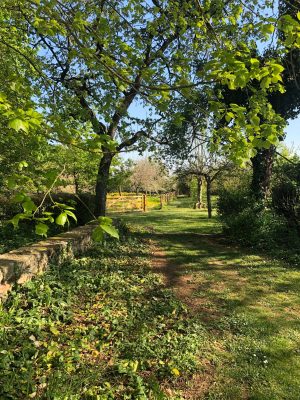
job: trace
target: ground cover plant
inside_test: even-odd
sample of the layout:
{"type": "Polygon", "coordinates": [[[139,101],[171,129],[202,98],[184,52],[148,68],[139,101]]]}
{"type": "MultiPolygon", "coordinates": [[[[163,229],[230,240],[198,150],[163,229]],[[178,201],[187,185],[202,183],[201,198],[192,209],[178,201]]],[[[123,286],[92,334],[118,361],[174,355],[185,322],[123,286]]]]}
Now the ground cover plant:
{"type": "MultiPolygon", "coordinates": [[[[199,354],[206,351],[207,335],[201,324],[189,317],[186,308],[174,295],[171,290],[164,287],[159,276],[150,270],[150,248],[148,242],[135,237],[131,234],[125,241],[107,243],[105,247],[97,245],[84,256],[58,268],[54,266],[44,275],[13,291],[1,309],[0,317],[0,399],[22,399],[26,398],[55,399],[160,399],[170,398],[161,390],[172,385],[178,386],[199,369],[197,359],[199,354]]],[[[121,224],[122,230],[127,229],[121,224]]],[[[179,398],[174,394],[173,399],[179,398]]]]}
{"type": "Polygon", "coordinates": [[[206,210],[187,208],[190,199],[182,198],[159,210],[143,213],[124,214],[123,221],[118,223],[121,234],[120,242],[108,240],[105,247],[96,244],[87,254],[60,267],[52,266],[46,274],[13,291],[1,308],[0,399],[129,399],[282,400],[299,400],[300,362],[299,354],[300,332],[300,303],[299,299],[300,271],[292,265],[229,244],[221,234],[221,228],[215,216],[208,220],[206,210]]]}

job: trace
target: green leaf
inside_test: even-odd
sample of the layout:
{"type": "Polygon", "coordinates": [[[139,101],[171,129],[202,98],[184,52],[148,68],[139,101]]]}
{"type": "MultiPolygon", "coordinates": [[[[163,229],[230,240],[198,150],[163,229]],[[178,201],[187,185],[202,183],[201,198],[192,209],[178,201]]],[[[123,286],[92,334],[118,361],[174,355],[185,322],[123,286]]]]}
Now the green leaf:
{"type": "Polygon", "coordinates": [[[42,223],[39,222],[35,227],[35,231],[37,235],[43,236],[45,237],[47,236],[47,232],[49,228],[46,224],[42,223]]]}
{"type": "Polygon", "coordinates": [[[22,206],[24,210],[24,212],[28,213],[32,213],[31,212],[36,210],[37,208],[37,207],[34,202],[30,199],[31,200],[28,200],[22,203],[22,206]]]}
{"type": "Polygon", "coordinates": [[[55,219],[56,224],[63,226],[64,226],[68,219],[67,214],[64,212],[62,212],[56,219],[56,221],[55,219]]]}
{"type": "Polygon", "coordinates": [[[13,189],[16,187],[16,182],[14,178],[10,177],[9,177],[7,181],[7,184],[8,188],[12,190],[13,189]]]}
{"type": "Polygon", "coordinates": [[[13,224],[14,228],[16,229],[18,226],[20,220],[26,219],[30,219],[26,214],[20,213],[18,214],[17,214],[10,220],[8,222],[13,224]]]}
{"type": "Polygon", "coordinates": [[[260,122],[260,118],[258,116],[254,115],[250,120],[251,123],[255,126],[259,126],[260,122]]]}
{"type": "Polygon", "coordinates": [[[75,210],[75,208],[71,206],[61,203],[55,202],[54,205],[61,208],[65,210],[75,210]]]}
{"type": "Polygon", "coordinates": [[[25,161],[21,161],[18,166],[19,171],[21,171],[25,166],[25,168],[28,167],[28,163],[25,161]]]}
{"type": "Polygon", "coordinates": [[[9,219],[9,223],[12,223],[14,227],[15,230],[18,226],[20,218],[20,214],[15,215],[10,221],[9,219]]]}
{"type": "Polygon", "coordinates": [[[20,130],[22,130],[26,132],[27,134],[28,130],[28,122],[20,119],[21,118],[14,118],[8,122],[8,127],[13,129],[18,132],[20,130]]]}
{"type": "Polygon", "coordinates": [[[234,114],[232,112],[228,112],[225,116],[225,120],[229,123],[234,117],[234,114]]]}
{"type": "Polygon", "coordinates": [[[23,201],[24,199],[24,195],[20,193],[19,193],[17,194],[16,194],[12,200],[13,203],[18,203],[23,201]]]}
{"type": "Polygon", "coordinates": [[[119,239],[119,235],[118,230],[114,227],[110,225],[103,225],[101,224],[100,226],[104,232],[108,233],[111,236],[115,238],[119,239]]]}
{"type": "Polygon", "coordinates": [[[100,224],[101,226],[101,224],[106,225],[111,225],[113,221],[112,220],[111,218],[107,217],[99,217],[97,218],[100,224]]]}
{"type": "Polygon", "coordinates": [[[50,328],[51,333],[55,335],[56,336],[58,336],[60,333],[58,329],[56,327],[52,326],[50,328]]]}
{"type": "Polygon", "coordinates": [[[68,209],[66,209],[65,212],[67,215],[71,217],[77,222],[77,218],[75,214],[71,211],[68,209]]]}
{"type": "Polygon", "coordinates": [[[274,25],[270,24],[266,24],[262,26],[262,32],[265,34],[271,34],[273,33],[275,29],[274,25]]]}
{"type": "Polygon", "coordinates": [[[97,227],[96,227],[92,233],[92,239],[96,242],[103,242],[104,238],[104,233],[101,227],[99,226],[97,227]]]}
{"type": "Polygon", "coordinates": [[[263,78],[260,84],[260,87],[263,89],[269,88],[270,85],[272,81],[270,77],[266,77],[264,78],[263,78]]]}

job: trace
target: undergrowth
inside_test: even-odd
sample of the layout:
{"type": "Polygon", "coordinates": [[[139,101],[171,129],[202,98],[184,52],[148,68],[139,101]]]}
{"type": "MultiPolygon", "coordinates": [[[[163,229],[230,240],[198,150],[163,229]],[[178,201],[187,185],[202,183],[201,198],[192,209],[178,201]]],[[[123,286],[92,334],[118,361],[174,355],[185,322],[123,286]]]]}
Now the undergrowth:
{"type": "Polygon", "coordinates": [[[0,312],[0,399],[25,399],[29,398],[61,400],[93,399],[97,400],[114,399],[169,399],[162,389],[172,381],[173,388],[180,381],[187,379],[197,368],[197,357],[206,340],[206,334],[202,326],[191,319],[182,303],[174,297],[172,291],[163,287],[160,277],[149,269],[149,244],[132,236],[120,242],[110,241],[103,247],[97,245],[82,257],[59,267],[53,265],[46,274],[31,281],[11,292],[0,312]]]}
{"type": "MultiPolygon", "coordinates": [[[[39,241],[43,240],[43,238],[35,233],[34,227],[29,223],[20,223],[20,226],[16,229],[14,229],[13,225],[5,221],[0,221],[0,254],[5,253],[18,248],[22,246],[26,246],[39,241]]],[[[57,225],[53,225],[55,226],[51,226],[48,232],[48,236],[55,235],[64,232],[68,228],[64,228],[57,225]]]]}

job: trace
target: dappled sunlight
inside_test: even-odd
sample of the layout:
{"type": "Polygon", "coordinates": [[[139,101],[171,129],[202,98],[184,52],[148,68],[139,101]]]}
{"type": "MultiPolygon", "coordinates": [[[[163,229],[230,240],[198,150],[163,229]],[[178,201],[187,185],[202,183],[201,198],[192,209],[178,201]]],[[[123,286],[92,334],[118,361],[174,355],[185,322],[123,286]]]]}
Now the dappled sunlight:
{"type": "Polygon", "coordinates": [[[189,312],[199,320],[211,334],[211,347],[216,385],[210,388],[208,398],[223,398],[220,393],[229,399],[255,398],[260,399],[283,399],[283,393],[291,393],[290,399],[297,399],[300,382],[300,365],[298,347],[300,335],[300,271],[280,261],[266,258],[262,255],[228,245],[220,234],[220,228],[216,219],[208,220],[204,210],[194,210],[180,206],[177,201],[160,212],[128,217],[129,222],[152,228],[150,235],[146,230],[141,234],[150,238],[163,251],[153,254],[160,266],[157,271],[164,276],[166,285],[187,305],[189,312]],[[232,397],[232,385],[236,386],[236,397],[232,397]],[[270,388],[271,392],[265,392],[266,385],[270,388]]]}

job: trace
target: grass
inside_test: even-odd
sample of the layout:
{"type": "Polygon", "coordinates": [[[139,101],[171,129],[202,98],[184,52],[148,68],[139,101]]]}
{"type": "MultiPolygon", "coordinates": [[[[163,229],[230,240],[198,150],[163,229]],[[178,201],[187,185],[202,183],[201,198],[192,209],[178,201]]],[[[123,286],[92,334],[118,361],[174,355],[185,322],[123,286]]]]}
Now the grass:
{"type": "MultiPolygon", "coordinates": [[[[150,236],[162,247],[168,261],[170,284],[189,305],[197,319],[205,328],[210,338],[208,346],[211,350],[209,357],[210,368],[209,372],[214,382],[210,387],[196,398],[212,399],[299,400],[300,396],[300,271],[291,265],[227,245],[218,235],[220,228],[216,220],[207,220],[205,211],[191,210],[184,208],[184,200],[173,204],[160,212],[144,215],[128,216],[126,220],[139,225],[153,225],[155,232],[150,236]]],[[[200,362],[203,368],[207,363],[207,355],[200,362]]],[[[210,378],[203,375],[203,380],[210,378]]]]}
{"type": "Polygon", "coordinates": [[[146,213],[124,214],[123,219],[134,231],[118,242],[108,242],[105,248],[96,246],[84,256],[60,268],[53,266],[48,273],[13,292],[1,310],[0,335],[0,399],[15,399],[120,399],[287,400],[300,400],[300,271],[292,266],[226,244],[220,233],[220,227],[215,218],[207,220],[206,212],[187,208],[188,200],[181,199],[160,210],[146,213]],[[150,254],[155,244],[159,264],[151,268],[150,254]]]}

